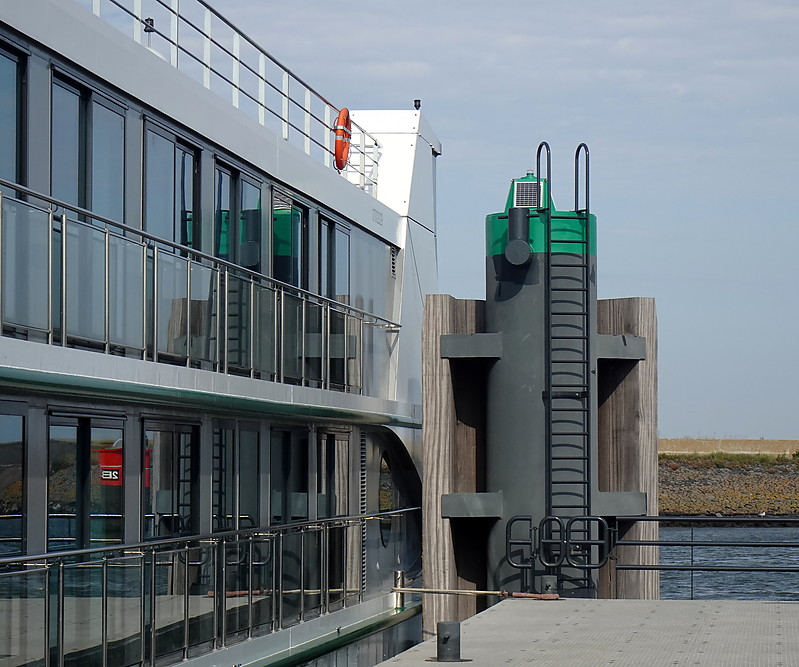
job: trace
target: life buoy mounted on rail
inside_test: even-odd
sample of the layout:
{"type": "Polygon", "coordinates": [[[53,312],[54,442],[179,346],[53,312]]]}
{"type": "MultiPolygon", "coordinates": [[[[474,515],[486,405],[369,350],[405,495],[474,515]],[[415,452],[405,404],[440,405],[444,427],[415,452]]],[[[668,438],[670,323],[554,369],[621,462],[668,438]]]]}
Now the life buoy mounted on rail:
{"type": "Polygon", "coordinates": [[[350,150],[351,130],[351,122],[348,108],[341,108],[334,127],[335,136],[334,159],[335,168],[339,171],[343,170],[346,166],[348,162],[350,150]]]}

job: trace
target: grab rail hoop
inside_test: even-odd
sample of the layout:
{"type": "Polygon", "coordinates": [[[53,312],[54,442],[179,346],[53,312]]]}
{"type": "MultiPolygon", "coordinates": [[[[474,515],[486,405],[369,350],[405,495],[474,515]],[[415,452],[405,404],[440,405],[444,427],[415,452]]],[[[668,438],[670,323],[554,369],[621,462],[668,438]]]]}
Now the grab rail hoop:
{"type": "Polygon", "coordinates": [[[587,144],[583,142],[578,145],[575,152],[574,198],[574,211],[586,213],[586,218],[590,213],[589,205],[589,172],[590,168],[589,151],[587,144]],[[585,167],[584,176],[584,193],[585,207],[580,210],[579,203],[580,167],[580,158],[581,152],[584,156],[584,161],[585,167]]]}

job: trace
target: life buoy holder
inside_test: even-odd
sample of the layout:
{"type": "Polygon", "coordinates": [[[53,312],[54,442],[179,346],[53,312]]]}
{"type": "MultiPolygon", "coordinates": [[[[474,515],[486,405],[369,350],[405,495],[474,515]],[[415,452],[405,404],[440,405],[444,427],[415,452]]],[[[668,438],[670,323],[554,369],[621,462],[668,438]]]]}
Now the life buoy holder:
{"type": "Polygon", "coordinates": [[[351,132],[351,122],[348,108],[341,108],[334,127],[335,136],[334,157],[335,168],[339,171],[343,170],[346,166],[348,162],[350,150],[351,132]]]}

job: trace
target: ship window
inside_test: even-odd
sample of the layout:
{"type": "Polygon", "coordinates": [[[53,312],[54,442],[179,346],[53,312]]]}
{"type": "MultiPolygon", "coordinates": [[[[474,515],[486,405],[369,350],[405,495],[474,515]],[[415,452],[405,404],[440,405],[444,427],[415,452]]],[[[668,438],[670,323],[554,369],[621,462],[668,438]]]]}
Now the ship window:
{"type": "Polygon", "coordinates": [[[308,218],[307,210],[299,205],[286,195],[276,192],[273,196],[273,274],[275,278],[283,282],[306,289],[308,284],[307,269],[308,218]]]}
{"type": "Polygon", "coordinates": [[[215,176],[215,255],[220,258],[237,264],[254,271],[260,271],[261,261],[262,216],[261,211],[261,185],[254,180],[237,171],[217,166],[215,176]]]}
{"type": "Polygon", "coordinates": [[[2,414],[0,418],[0,555],[8,555],[22,552],[23,542],[23,494],[24,420],[23,416],[2,414]]]}
{"type": "Polygon", "coordinates": [[[51,191],[53,196],[70,204],[86,208],[113,220],[122,221],[124,217],[124,115],[112,103],[88,90],[82,90],[54,78],[52,89],[51,170],[51,191]]]}
{"type": "MultiPolygon", "coordinates": [[[[396,489],[392,473],[386,453],[381,456],[379,475],[378,506],[379,513],[395,511],[399,502],[397,502],[398,493],[396,489]]],[[[381,542],[384,547],[389,546],[392,524],[392,519],[389,517],[384,517],[379,520],[381,542]]]]}
{"type": "Polygon", "coordinates": [[[145,228],[151,234],[186,246],[199,249],[199,236],[196,217],[194,213],[197,209],[195,198],[197,171],[196,151],[179,143],[176,137],[147,128],[145,146],[145,228]]]}
{"type": "Polygon", "coordinates": [[[85,183],[82,177],[81,163],[82,153],[82,133],[81,121],[85,114],[81,112],[82,104],[80,95],[76,90],[54,83],[52,93],[52,162],[51,192],[54,197],[74,205],[81,205],[85,204],[84,187],[85,183]]]}
{"type": "Polygon", "coordinates": [[[349,251],[349,231],[332,221],[322,218],[320,224],[319,258],[320,262],[320,295],[345,303],[348,303],[349,291],[349,264],[350,260],[349,251]]]}
{"type": "Polygon", "coordinates": [[[321,433],[317,445],[317,488],[318,518],[325,518],[348,515],[349,483],[349,443],[347,435],[321,433]]]}
{"type": "Polygon", "coordinates": [[[49,431],[48,496],[48,550],[57,550],[105,546],[121,542],[123,537],[123,431],[121,421],[87,418],[51,417],[49,431]]]}
{"type": "Polygon", "coordinates": [[[18,60],[12,55],[0,50],[0,146],[5,147],[0,153],[0,177],[11,181],[20,182],[19,166],[20,162],[21,116],[20,110],[21,100],[21,69],[18,60]]]}
{"type": "Polygon", "coordinates": [[[260,464],[259,443],[259,434],[256,426],[246,427],[242,425],[237,429],[233,423],[224,426],[218,425],[213,432],[213,527],[214,531],[236,530],[257,527],[260,523],[260,499],[259,468],[260,464]]]}
{"type": "Polygon", "coordinates": [[[161,427],[145,428],[145,438],[143,476],[144,491],[143,495],[144,539],[174,537],[193,533],[196,527],[196,483],[197,475],[196,430],[190,427],[161,427]]]}
{"type": "Polygon", "coordinates": [[[122,221],[124,217],[124,116],[95,101],[91,104],[91,210],[113,220],[122,221]]]}

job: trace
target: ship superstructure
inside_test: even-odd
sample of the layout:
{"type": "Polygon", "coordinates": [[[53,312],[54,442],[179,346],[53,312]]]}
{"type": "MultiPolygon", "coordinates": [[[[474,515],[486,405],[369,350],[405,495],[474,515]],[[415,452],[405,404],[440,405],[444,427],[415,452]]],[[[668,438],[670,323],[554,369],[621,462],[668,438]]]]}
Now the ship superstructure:
{"type": "Polygon", "coordinates": [[[314,657],[338,649],[340,659],[376,662],[419,639],[418,604],[389,593],[395,579],[420,569],[420,334],[423,293],[436,291],[434,162],[442,147],[419,111],[354,111],[349,165],[335,169],[335,107],[201,0],[104,1],[27,0],[0,8],[0,324],[0,605],[1,665],[46,664],[242,664],[314,657]]]}

